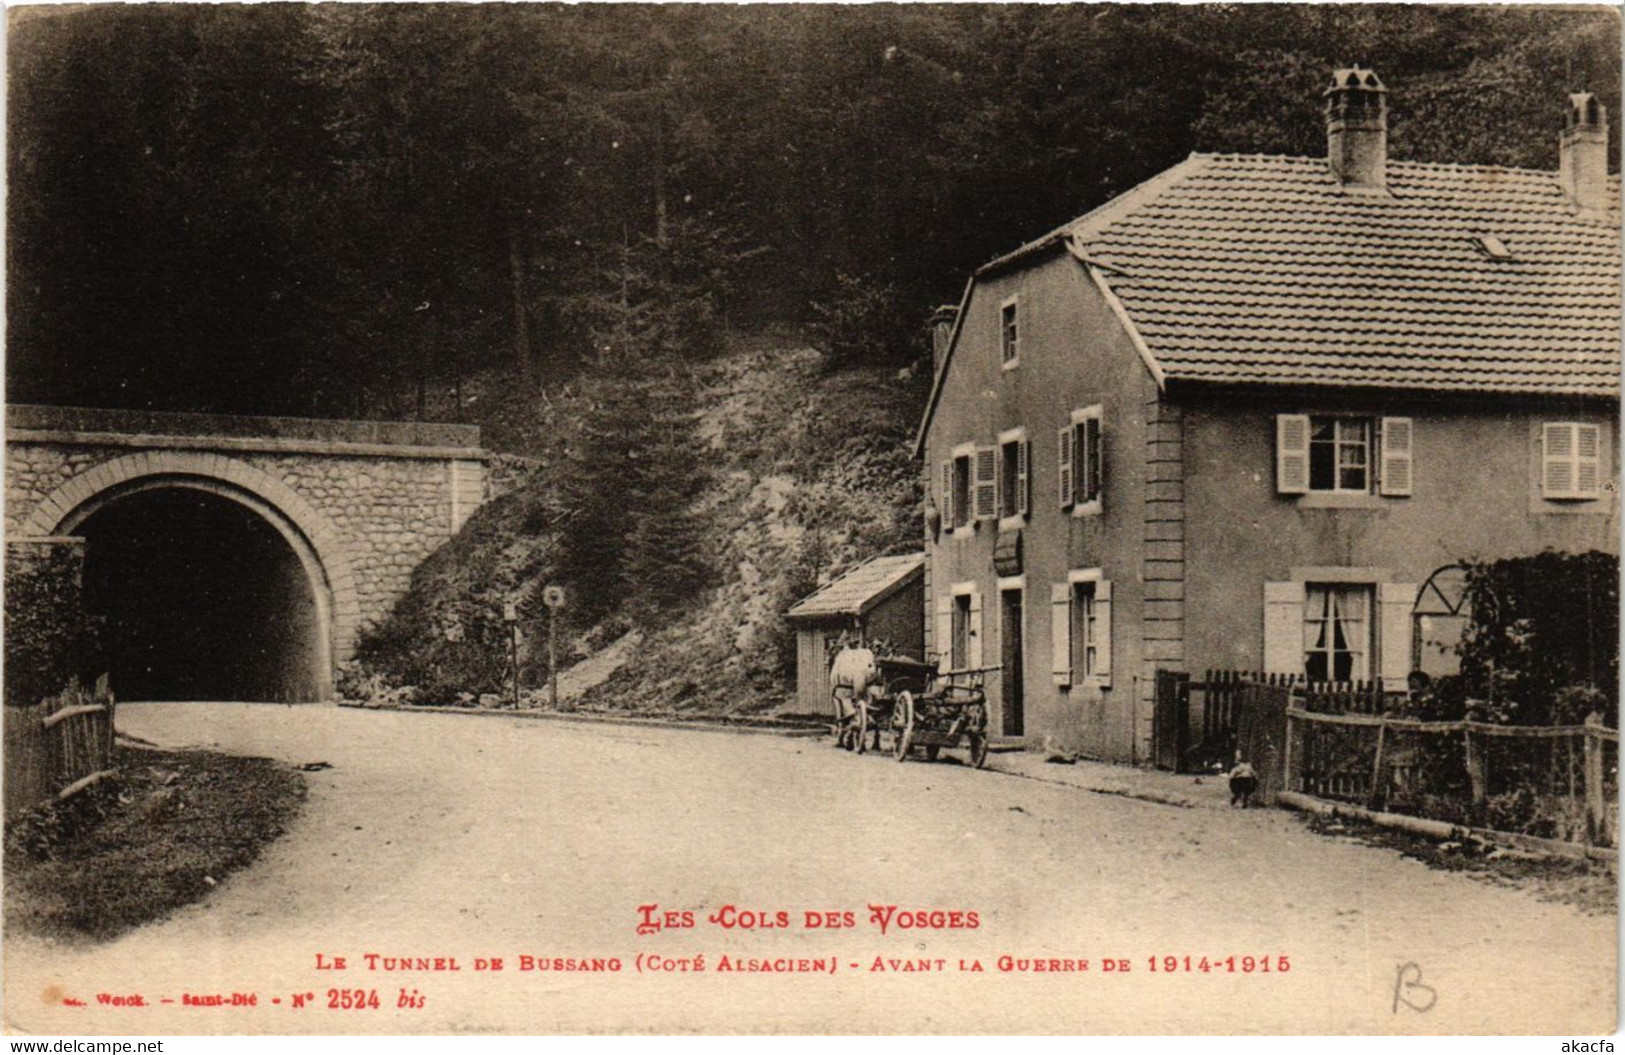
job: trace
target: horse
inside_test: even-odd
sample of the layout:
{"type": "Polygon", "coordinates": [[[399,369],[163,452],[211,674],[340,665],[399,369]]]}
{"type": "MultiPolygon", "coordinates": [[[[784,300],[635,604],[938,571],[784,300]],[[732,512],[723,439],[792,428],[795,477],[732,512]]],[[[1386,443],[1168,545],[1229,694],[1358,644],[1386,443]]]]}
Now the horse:
{"type": "MultiPolygon", "coordinates": [[[[879,686],[879,669],[874,652],[870,648],[847,645],[836,655],[830,670],[830,682],[835,708],[837,722],[844,730],[856,714],[857,700],[879,686]]],[[[847,734],[843,731],[837,738],[838,745],[842,744],[847,734]]],[[[875,733],[877,746],[879,733],[877,728],[875,733]]]]}

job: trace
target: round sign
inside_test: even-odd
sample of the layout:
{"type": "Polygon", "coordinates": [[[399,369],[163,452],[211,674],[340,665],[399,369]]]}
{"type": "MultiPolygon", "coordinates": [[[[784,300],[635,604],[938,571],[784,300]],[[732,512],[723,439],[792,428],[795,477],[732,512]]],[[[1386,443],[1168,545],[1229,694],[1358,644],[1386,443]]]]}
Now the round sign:
{"type": "Polygon", "coordinates": [[[562,586],[554,585],[549,585],[544,588],[542,596],[543,602],[547,607],[556,609],[564,607],[566,601],[565,592],[562,586]]]}

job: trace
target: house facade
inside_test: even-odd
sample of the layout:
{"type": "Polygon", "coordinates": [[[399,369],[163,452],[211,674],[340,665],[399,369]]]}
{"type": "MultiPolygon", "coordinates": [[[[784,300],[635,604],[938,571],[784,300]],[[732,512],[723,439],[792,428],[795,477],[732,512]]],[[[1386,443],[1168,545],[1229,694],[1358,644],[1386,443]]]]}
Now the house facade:
{"type": "Polygon", "coordinates": [[[946,669],[984,669],[995,730],[1006,739],[1053,739],[1092,756],[1134,762],[1150,757],[1155,671],[1233,668],[1300,674],[1316,680],[1381,680],[1400,688],[1412,668],[1417,591],[1436,569],[1467,559],[1618,548],[1618,408],[1621,328],[1618,182],[1608,175],[1606,112],[1590,95],[1569,97],[1558,172],[1397,162],[1386,157],[1387,91],[1370,70],[1339,70],[1326,94],[1326,158],[1196,155],[1129,193],[980,269],[969,281],[916,444],[927,475],[925,640],[946,669]]]}

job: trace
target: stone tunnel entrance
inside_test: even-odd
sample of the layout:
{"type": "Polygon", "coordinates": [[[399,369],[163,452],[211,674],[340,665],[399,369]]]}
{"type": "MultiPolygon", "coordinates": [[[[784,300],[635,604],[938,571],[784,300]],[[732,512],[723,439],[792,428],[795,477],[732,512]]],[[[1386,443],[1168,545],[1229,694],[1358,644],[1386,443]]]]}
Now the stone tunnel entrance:
{"type": "Polygon", "coordinates": [[[103,618],[108,667],[114,693],[122,700],[314,701],[322,698],[326,684],[325,609],[308,562],[267,517],[247,504],[205,486],[148,486],[109,499],[80,520],[71,533],[86,537],[85,595],[93,613],[103,618]]]}

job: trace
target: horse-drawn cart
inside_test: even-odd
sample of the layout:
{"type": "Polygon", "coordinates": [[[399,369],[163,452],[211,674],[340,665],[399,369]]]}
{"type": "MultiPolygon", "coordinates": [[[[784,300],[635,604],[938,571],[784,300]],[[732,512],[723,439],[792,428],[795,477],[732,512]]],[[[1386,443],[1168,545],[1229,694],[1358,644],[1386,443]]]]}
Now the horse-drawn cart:
{"type": "Polygon", "coordinates": [[[943,748],[968,750],[970,763],[979,770],[987,760],[987,695],[982,688],[982,680],[993,666],[939,673],[936,664],[902,656],[865,657],[859,663],[874,663],[867,673],[835,680],[835,744],[862,755],[868,749],[882,750],[882,735],[890,734],[892,754],[902,763],[918,748],[929,761],[936,761],[943,748]]]}
{"type": "Polygon", "coordinates": [[[935,675],[935,666],[909,657],[900,655],[875,658],[875,680],[854,696],[846,695],[844,707],[840,688],[835,703],[837,744],[862,754],[872,745],[875,751],[882,750],[881,737],[883,732],[895,733],[902,725],[897,720],[897,703],[905,694],[925,692],[935,675]]]}
{"type": "Polygon", "coordinates": [[[977,769],[984,766],[988,750],[987,710],[983,681],[987,668],[933,674],[918,693],[907,687],[899,692],[892,706],[893,752],[899,762],[905,761],[915,749],[923,750],[928,760],[936,760],[941,749],[967,748],[969,763],[977,769]]]}

